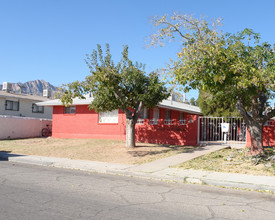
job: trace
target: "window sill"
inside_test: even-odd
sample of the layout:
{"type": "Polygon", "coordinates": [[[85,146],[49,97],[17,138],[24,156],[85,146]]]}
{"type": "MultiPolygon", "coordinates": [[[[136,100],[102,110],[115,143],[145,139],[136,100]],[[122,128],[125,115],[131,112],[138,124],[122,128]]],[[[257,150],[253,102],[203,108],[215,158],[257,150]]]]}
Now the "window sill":
{"type": "Polygon", "coordinates": [[[165,119],[163,123],[165,125],[174,125],[174,120],[170,120],[169,118],[169,120],[165,119]]]}
{"type": "Polygon", "coordinates": [[[120,123],[98,123],[98,125],[118,125],[120,123]]]}

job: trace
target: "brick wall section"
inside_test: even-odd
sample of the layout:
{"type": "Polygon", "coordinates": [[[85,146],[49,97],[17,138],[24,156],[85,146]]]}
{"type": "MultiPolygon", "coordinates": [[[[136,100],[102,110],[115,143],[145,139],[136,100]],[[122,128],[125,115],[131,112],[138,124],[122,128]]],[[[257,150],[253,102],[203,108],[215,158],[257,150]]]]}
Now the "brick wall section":
{"type": "MultiPolygon", "coordinates": [[[[273,121],[273,126],[264,126],[263,129],[263,145],[266,146],[268,145],[267,141],[268,143],[269,141],[269,146],[271,146],[275,147],[275,118],[273,121]]],[[[247,130],[247,147],[250,147],[251,145],[250,133],[247,130]]]]}
{"type": "MultiPolygon", "coordinates": [[[[119,111],[118,124],[104,124],[98,123],[98,115],[93,109],[92,111],[88,109],[88,105],[78,105],[76,108],[76,114],[64,114],[64,106],[54,106],[53,113],[53,137],[62,138],[95,138],[114,139],[125,140],[126,132],[126,119],[123,112],[119,111]]],[[[188,121],[191,116],[193,119],[193,123],[187,123],[187,125],[179,125],[179,111],[175,111],[171,110],[171,119],[174,119],[174,125],[164,125],[165,109],[160,108],[160,119],[158,125],[150,125],[148,119],[144,121],[144,124],[136,124],[136,141],[146,143],[174,144],[179,145],[197,145],[197,126],[198,116],[185,113],[184,118],[188,121]]],[[[149,110],[149,118],[152,118],[153,114],[153,110],[149,110]]]]}

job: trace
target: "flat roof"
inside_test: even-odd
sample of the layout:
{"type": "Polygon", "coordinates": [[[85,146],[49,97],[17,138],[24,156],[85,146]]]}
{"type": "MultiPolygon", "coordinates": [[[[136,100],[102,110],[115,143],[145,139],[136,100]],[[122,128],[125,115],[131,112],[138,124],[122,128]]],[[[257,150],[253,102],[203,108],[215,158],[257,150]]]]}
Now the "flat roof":
{"type": "Polygon", "coordinates": [[[38,96],[27,94],[22,93],[21,95],[21,93],[17,93],[2,91],[0,91],[0,99],[1,97],[6,98],[12,98],[23,99],[37,101],[47,101],[51,99],[42,96],[38,96]]]}
{"type": "MultiPolygon", "coordinates": [[[[164,100],[158,104],[158,107],[166,108],[168,109],[182,111],[189,113],[194,114],[202,115],[200,108],[196,106],[191,105],[184,103],[168,100],[164,100]]],[[[37,105],[46,106],[63,106],[62,102],[58,99],[53,99],[55,100],[50,100],[42,102],[36,103],[37,105]]],[[[74,98],[72,104],[70,105],[86,105],[90,104],[93,100],[93,98],[91,97],[89,97],[85,99],[74,98]]]]}

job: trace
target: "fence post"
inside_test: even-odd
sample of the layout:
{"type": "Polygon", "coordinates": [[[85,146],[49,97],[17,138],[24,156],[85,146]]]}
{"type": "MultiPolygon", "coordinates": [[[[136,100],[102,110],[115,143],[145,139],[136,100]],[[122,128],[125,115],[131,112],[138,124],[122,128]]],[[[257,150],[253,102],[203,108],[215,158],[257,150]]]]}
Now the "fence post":
{"type": "Polygon", "coordinates": [[[200,143],[200,116],[198,116],[198,120],[197,129],[197,145],[201,144],[200,143]]]}
{"type": "Polygon", "coordinates": [[[39,131],[40,134],[40,138],[42,135],[42,119],[40,119],[40,133],[39,131]]]}

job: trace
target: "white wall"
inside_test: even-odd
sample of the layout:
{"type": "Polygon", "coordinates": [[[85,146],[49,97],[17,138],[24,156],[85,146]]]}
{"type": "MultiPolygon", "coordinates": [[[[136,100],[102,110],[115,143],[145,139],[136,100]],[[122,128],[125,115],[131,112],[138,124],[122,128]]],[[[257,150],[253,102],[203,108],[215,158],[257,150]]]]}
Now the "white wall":
{"type": "Polygon", "coordinates": [[[42,118],[51,119],[52,117],[52,107],[44,107],[44,113],[33,113],[32,110],[32,104],[35,103],[40,102],[38,101],[23,99],[6,98],[0,97],[0,115],[7,115],[20,116],[27,117],[42,118]],[[5,110],[5,102],[6,100],[17,101],[19,101],[19,111],[5,110]]]}
{"type": "Polygon", "coordinates": [[[47,124],[52,125],[52,120],[48,119],[39,119],[35,118],[23,117],[10,116],[0,115],[0,139],[9,139],[26,138],[37,137],[41,136],[41,132],[42,128],[45,128],[47,124]]]}

